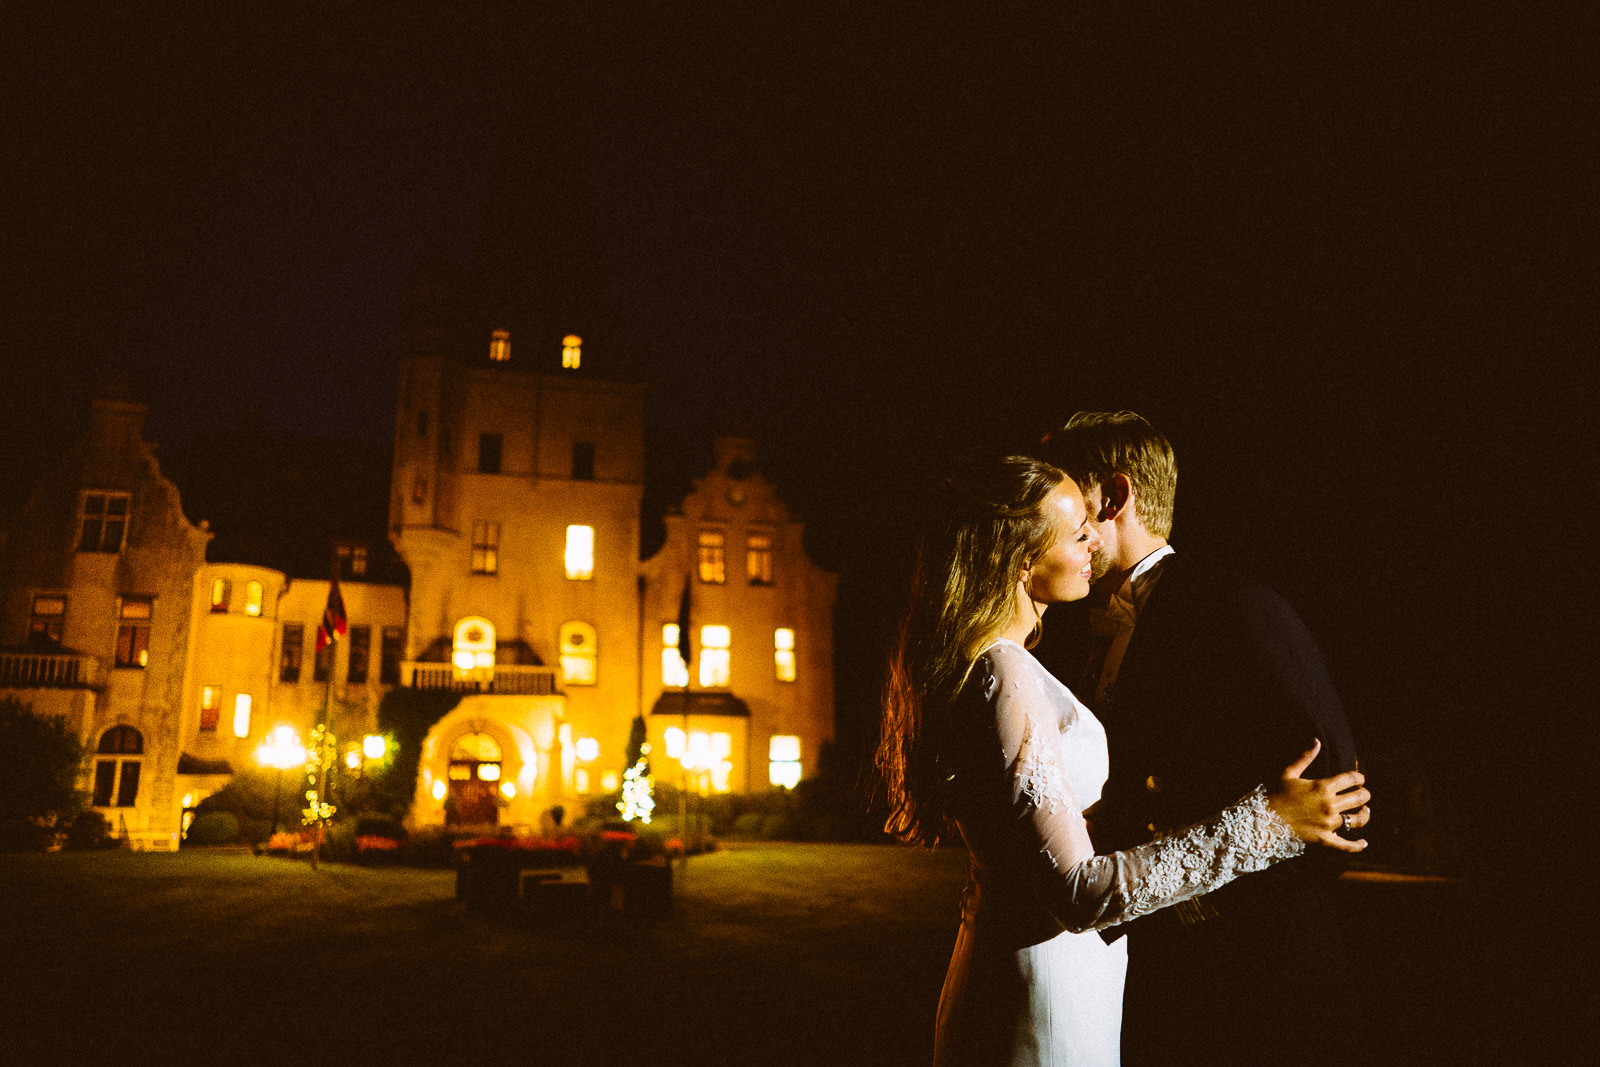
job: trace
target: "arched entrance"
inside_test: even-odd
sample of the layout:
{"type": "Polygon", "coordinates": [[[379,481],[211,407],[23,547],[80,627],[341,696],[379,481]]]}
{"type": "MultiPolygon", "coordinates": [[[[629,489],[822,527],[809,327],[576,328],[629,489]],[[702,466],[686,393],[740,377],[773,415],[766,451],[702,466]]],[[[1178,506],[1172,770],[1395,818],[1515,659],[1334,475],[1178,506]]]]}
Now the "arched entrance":
{"type": "Polygon", "coordinates": [[[457,740],[450,752],[447,774],[446,825],[494,824],[498,822],[497,796],[502,776],[502,751],[500,745],[485,732],[467,733],[457,740]]]}

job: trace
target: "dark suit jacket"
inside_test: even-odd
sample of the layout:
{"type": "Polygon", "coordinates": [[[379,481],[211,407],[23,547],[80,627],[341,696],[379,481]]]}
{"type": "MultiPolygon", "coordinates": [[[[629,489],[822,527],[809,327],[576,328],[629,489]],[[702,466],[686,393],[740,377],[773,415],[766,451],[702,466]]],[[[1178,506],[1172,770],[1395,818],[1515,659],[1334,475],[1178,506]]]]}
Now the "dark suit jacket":
{"type": "MultiPolygon", "coordinates": [[[[1319,736],[1324,748],[1306,776],[1323,777],[1355,766],[1355,749],[1344,712],[1318,650],[1301,620],[1279,595],[1181,549],[1162,562],[1159,579],[1142,610],[1108,701],[1099,706],[1082,681],[1092,639],[1082,605],[1062,605],[1046,616],[1045,634],[1034,654],[1075,691],[1107,726],[1111,771],[1100,805],[1091,815],[1097,851],[1109,852],[1150,841],[1156,831],[1178,830],[1213,815],[1260,784],[1271,782],[1319,736]]],[[[1324,896],[1345,855],[1317,847],[1307,856],[1243,878],[1203,898],[1205,920],[1193,923],[1194,907],[1169,908],[1105,933],[1108,938],[1129,934],[1130,965],[1124,1033],[1139,1038],[1174,1021],[1163,1008],[1158,1020],[1141,1019],[1153,989],[1158,999],[1179,996],[1201,1025],[1210,1011],[1237,1018],[1240,979],[1252,989],[1268,976],[1244,972],[1324,950],[1328,941],[1311,930],[1327,910],[1324,896]],[[1235,1002],[1207,1007],[1210,998],[1235,1002]]]]}

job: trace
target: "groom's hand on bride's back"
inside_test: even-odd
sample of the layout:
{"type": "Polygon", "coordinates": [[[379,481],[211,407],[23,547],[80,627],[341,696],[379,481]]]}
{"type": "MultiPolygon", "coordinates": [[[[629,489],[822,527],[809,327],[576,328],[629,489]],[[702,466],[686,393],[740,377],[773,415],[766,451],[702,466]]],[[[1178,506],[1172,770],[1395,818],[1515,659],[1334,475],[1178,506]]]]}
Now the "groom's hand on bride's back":
{"type": "Polygon", "coordinates": [[[1346,839],[1339,833],[1363,827],[1370,821],[1370,793],[1364,786],[1364,775],[1359,771],[1352,770],[1324,779],[1308,779],[1301,777],[1320,751],[1321,743],[1318,739],[1302,756],[1285,768],[1279,780],[1269,791],[1267,803],[1302,840],[1346,852],[1358,852],[1368,847],[1365,839],[1346,839]]]}

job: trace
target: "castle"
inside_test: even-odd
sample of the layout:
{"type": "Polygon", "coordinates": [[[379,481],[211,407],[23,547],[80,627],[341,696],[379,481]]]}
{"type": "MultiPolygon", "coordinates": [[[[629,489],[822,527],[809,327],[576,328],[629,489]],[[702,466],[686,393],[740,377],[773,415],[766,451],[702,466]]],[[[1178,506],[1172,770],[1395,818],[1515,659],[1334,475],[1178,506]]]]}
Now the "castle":
{"type": "Polygon", "coordinates": [[[644,718],[656,770],[710,792],[790,787],[815,771],[818,749],[833,736],[832,612],[837,577],[807,559],[799,522],[760,471],[755,440],[718,437],[711,468],[665,518],[665,544],[640,560],[646,386],[610,372],[607,346],[554,323],[513,330],[455,317],[448,284],[425,266],[408,292],[402,332],[386,545],[351,539],[316,547],[331,559],[325,579],[257,560],[207,558],[217,531],[186,516],[180,494],[142,435],[147,406],[115,387],[94,398],[87,431],[41,481],[0,545],[0,696],[15,696],[39,714],[64,716],[90,752],[82,783],[93,803],[136,848],[176,849],[192,808],[260,758],[266,741],[283,727],[304,743],[328,704],[342,759],[359,774],[384,696],[400,688],[444,694],[454,703],[422,741],[410,824],[536,824],[553,807],[617,789],[635,716],[644,718]],[[336,573],[349,630],[319,651],[316,636],[336,573]],[[371,564],[392,545],[410,580],[382,580],[371,564]]]}

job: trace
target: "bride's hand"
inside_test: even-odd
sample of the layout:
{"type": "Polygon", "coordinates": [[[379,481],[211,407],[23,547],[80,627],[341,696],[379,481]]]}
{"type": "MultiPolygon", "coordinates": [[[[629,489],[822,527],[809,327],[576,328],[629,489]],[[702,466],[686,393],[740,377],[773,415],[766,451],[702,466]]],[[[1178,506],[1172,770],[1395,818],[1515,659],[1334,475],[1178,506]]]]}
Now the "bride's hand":
{"type": "Polygon", "coordinates": [[[1364,776],[1358,771],[1348,771],[1328,779],[1310,780],[1301,777],[1321,749],[1319,739],[1301,757],[1284,770],[1279,781],[1268,794],[1267,803],[1302,840],[1349,852],[1359,852],[1368,846],[1366,839],[1350,840],[1338,836],[1338,831],[1364,827],[1372,817],[1368,805],[1372,794],[1363,786],[1364,776]]]}

